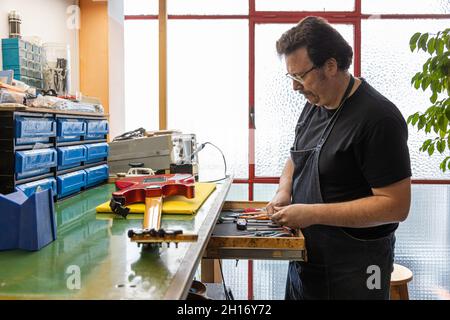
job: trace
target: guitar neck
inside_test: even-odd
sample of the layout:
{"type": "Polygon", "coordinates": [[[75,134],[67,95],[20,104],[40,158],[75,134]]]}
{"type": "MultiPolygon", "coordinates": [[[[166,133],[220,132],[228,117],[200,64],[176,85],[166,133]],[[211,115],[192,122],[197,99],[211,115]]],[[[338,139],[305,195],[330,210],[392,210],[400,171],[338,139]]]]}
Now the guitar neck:
{"type": "Polygon", "coordinates": [[[145,200],[145,210],[143,222],[143,229],[152,229],[159,230],[161,227],[162,204],[162,197],[147,197],[145,200]]]}

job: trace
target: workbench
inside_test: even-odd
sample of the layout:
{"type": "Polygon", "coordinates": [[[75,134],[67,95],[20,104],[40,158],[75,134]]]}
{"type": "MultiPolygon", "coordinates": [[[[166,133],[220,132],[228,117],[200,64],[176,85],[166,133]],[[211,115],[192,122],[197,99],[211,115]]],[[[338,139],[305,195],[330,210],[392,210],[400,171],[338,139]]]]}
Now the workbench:
{"type": "Polygon", "coordinates": [[[0,252],[0,299],[185,299],[190,287],[231,184],[231,177],[220,183],[195,215],[163,215],[162,227],[168,229],[183,229],[185,233],[198,233],[198,241],[191,243],[179,243],[178,248],[172,243],[169,249],[165,244],[162,248],[144,249],[131,242],[127,236],[127,231],[131,228],[140,228],[142,219],[124,219],[106,215],[97,215],[95,211],[96,206],[110,199],[112,193],[115,189],[114,184],[108,184],[88,190],[55,204],[57,223],[57,240],[37,252],[29,252],[16,250],[0,252]],[[80,280],[79,290],[76,281],[78,275],[80,280]]]}

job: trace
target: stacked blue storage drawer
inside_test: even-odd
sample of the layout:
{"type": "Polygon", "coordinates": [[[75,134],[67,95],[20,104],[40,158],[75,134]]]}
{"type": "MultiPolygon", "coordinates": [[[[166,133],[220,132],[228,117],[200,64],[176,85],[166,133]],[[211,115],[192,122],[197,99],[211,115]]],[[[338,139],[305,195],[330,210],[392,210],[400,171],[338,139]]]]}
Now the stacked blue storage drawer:
{"type": "Polygon", "coordinates": [[[86,135],[86,122],[81,119],[57,118],[57,142],[80,141],[82,136],[86,135]]]}
{"type": "Polygon", "coordinates": [[[2,42],[3,70],[14,70],[14,79],[22,81],[29,85],[39,88],[43,88],[42,61],[42,49],[41,47],[17,38],[2,39],[2,42]]]}
{"type": "Polygon", "coordinates": [[[97,162],[102,161],[108,156],[109,151],[109,147],[108,143],[104,143],[84,144],[87,149],[86,163],[93,163],[97,162]]]}
{"type": "Polygon", "coordinates": [[[58,157],[57,155],[58,161],[58,170],[63,170],[79,166],[86,160],[87,148],[83,145],[79,145],[75,146],[59,147],[57,149],[58,157]]]}
{"type": "Polygon", "coordinates": [[[86,130],[86,134],[85,139],[87,140],[100,139],[104,139],[106,135],[107,135],[109,130],[108,121],[106,120],[86,120],[87,127],[86,130]]]}
{"type": "Polygon", "coordinates": [[[80,191],[86,186],[86,178],[87,174],[86,174],[85,170],[81,170],[58,176],[57,179],[57,190],[58,198],[64,197],[80,191]]]}
{"type": "Polygon", "coordinates": [[[53,178],[46,178],[48,179],[44,179],[24,184],[18,185],[17,184],[17,189],[21,190],[22,191],[29,197],[35,193],[38,188],[42,189],[40,190],[52,189],[53,193],[53,195],[56,195],[56,180],[53,178]]]}
{"type": "Polygon", "coordinates": [[[102,165],[86,169],[85,170],[87,175],[86,178],[86,187],[90,187],[101,183],[107,180],[109,176],[109,169],[108,165],[104,164],[106,165],[102,165]]]}
{"type": "Polygon", "coordinates": [[[15,168],[16,178],[19,179],[35,176],[48,173],[52,170],[50,169],[57,166],[57,154],[56,150],[52,148],[47,149],[40,149],[24,151],[17,151],[15,155],[15,168]]]}
{"type": "Polygon", "coordinates": [[[35,117],[17,116],[15,120],[15,131],[16,145],[21,145],[39,143],[46,143],[50,142],[50,138],[56,136],[56,130],[55,121],[51,118],[39,117],[41,118],[35,117]]]}

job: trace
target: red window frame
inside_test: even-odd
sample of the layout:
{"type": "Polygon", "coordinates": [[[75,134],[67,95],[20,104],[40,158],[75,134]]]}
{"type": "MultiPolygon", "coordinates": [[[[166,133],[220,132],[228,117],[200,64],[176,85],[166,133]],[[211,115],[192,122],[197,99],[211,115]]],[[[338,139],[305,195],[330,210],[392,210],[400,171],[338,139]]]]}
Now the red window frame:
{"type": "MultiPolygon", "coordinates": [[[[354,76],[361,76],[361,21],[373,17],[369,14],[362,14],[361,5],[362,0],[354,0],[354,10],[338,12],[330,11],[326,12],[320,11],[290,12],[256,11],[255,6],[255,0],[248,0],[249,8],[249,15],[168,15],[168,19],[200,20],[201,19],[247,19],[249,22],[249,100],[248,108],[249,120],[249,166],[247,179],[234,179],[233,183],[248,184],[249,201],[252,201],[254,197],[254,184],[279,184],[279,177],[266,177],[256,176],[255,171],[255,137],[254,124],[250,115],[255,113],[255,25],[267,23],[295,23],[307,16],[319,16],[325,18],[331,23],[335,23],[350,24],[354,26],[354,41],[353,45],[354,51],[354,76]]],[[[377,16],[378,19],[450,19],[450,14],[382,14],[377,16]]],[[[249,261],[248,270],[248,299],[253,299],[253,266],[252,261],[249,261]]],[[[125,15],[125,20],[153,20],[158,19],[158,15],[125,15]]],[[[450,184],[450,180],[420,180],[416,179],[411,182],[415,184],[450,184]]]]}

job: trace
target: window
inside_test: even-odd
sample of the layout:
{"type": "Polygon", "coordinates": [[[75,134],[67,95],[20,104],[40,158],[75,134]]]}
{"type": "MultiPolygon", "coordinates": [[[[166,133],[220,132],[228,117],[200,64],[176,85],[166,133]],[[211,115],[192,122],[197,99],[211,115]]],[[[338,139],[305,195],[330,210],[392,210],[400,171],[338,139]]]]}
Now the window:
{"type": "MultiPolygon", "coordinates": [[[[236,178],[228,199],[268,201],[274,193],[292,142],[295,124],[305,102],[301,96],[293,92],[291,83],[284,77],[285,71],[284,61],[279,59],[275,51],[275,40],[291,26],[306,16],[315,15],[328,19],[354,48],[354,58],[351,70],[355,75],[364,77],[369,83],[395,103],[406,119],[411,112],[428,107],[428,98],[410,86],[410,79],[425,60],[423,55],[409,52],[409,38],[417,31],[433,31],[447,27],[450,19],[450,2],[446,0],[323,0],[317,1],[293,0],[167,0],[168,20],[168,124],[170,129],[179,129],[187,133],[197,133],[198,143],[209,141],[219,146],[227,157],[229,168],[236,178]],[[254,110],[254,129],[249,113],[254,110]]],[[[158,0],[125,0],[126,82],[126,123],[129,130],[142,126],[157,130],[158,121],[155,117],[158,113],[158,43],[158,0]]],[[[277,283],[277,287],[257,287],[258,283],[253,283],[251,265],[241,263],[233,279],[241,280],[248,271],[249,288],[246,297],[264,299],[281,298],[270,294],[283,292],[286,263],[257,263],[254,271],[277,283]],[[282,270],[279,278],[270,278],[275,267],[282,270]]],[[[409,143],[414,179],[444,179],[447,184],[450,179],[439,170],[440,158],[435,155],[431,158],[418,151],[424,136],[410,126],[409,131],[409,143]]],[[[220,177],[223,160],[217,151],[212,148],[199,153],[201,167],[212,170],[213,178],[220,177]]],[[[246,299],[245,293],[234,292],[235,297],[246,299]]],[[[432,285],[421,281],[416,287],[432,285]]],[[[406,247],[399,247],[402,255],[406,247]]],[[[413,298],[422,298],[419,292],[413,298]]]]}

